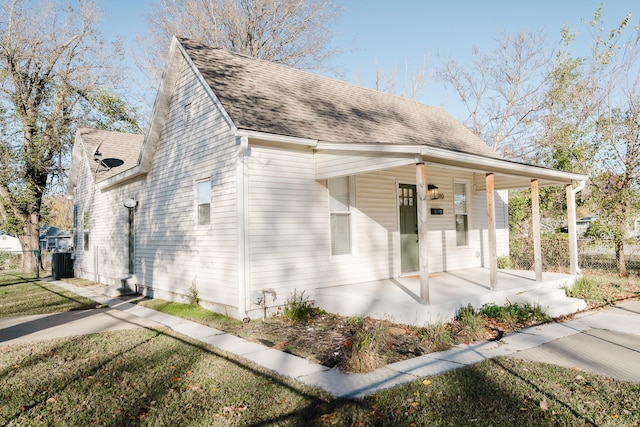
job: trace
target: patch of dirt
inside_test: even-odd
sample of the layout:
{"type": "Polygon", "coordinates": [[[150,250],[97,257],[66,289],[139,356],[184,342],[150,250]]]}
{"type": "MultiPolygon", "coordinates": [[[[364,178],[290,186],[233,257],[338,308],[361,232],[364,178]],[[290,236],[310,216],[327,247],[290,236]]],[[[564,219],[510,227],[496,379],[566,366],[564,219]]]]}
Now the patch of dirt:
{"type": "Polygon", "coordinates": [[[484,326],[474,332],[456,320],[443,325],[449,333],[451,340],[449,346],[435,343],[428,339],[426,329],[367,318],[354,319],[324,312],[313,313],[307,321],[289,322],[280,317],[269,318],[265,321],[254,321],[234,327],[235,331],[228,331],[244,338],[306,359],[313,363],[318,363],[328,367],[337,367],[346,372],[369,372],[377,367],[429,353],[443,350],[457,344],[491,340],[500,340],[503,335],[525,327],[531,326],[536,323],[508,324],[483,316],[484,326]],[[364,360],[363,353],[368,358],[374,358],[378,363],[350,363],[350,358],[357,357],[364,360]],[[375,337],[375,345],[369,345],[371,340],[365,339],[375,337]],[[363,349],[363,341],[367,347],[363,349]]]}

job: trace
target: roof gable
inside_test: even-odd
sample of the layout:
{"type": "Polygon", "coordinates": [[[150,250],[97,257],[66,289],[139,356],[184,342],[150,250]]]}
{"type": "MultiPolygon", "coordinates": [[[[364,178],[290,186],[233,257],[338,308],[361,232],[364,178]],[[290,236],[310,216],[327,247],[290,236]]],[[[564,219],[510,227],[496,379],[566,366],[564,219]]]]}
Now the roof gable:
{"type": "Polygon", "coordinates": [[[97,184],[137,166],[139,160],[144,139],[144,135],[138,135],[119,132],[82,128],[78,130],[78,134],[81,138],[83,155],[86,159],[92,171],[92,176],[97,184]]]}
{"type": "Polygon", "coordinates": [[[200,44],[186,39],[179,39],[180,44],[233,121],[239,129],[310,139],[326,142],[359,143],[410,144],[430,146],[493,157],[498,157],[483,141],[443,109],[298,70],[287,66],[253,58],[200,44]]]}

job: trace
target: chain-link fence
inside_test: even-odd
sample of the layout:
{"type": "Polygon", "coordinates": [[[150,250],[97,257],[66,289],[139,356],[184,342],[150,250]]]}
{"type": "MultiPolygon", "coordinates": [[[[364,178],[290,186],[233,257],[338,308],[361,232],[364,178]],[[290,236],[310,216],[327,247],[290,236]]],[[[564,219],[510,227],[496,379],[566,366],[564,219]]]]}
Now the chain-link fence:
{"type": "MultiPolygon", "coordinates": [[[[618,273],[618,265],[615,252],[615,245],[612,240],[578,239],[578,256],[580,268],[585,271],[596,270],[609,273],[618,273]]],[[[570,267],[569,243],[566,234],[541,238],[541,246],[543,267],[543,271],[568,272],[570,267]]],[[[534,260],[534,250],[532,238],[512,238],[510,242],[510,256],[499,259],[499,268],[511,268],[521,270],[533,270],[534,260]]],[[[624,255],[627,272],[636,274],[640,274],[640,239],[631,239],[625,242],[624,255]]]]}
{"type": "MultiPolygon", "coordinates": [[[[22,258],[25,251],[4,251],[0,250],[0,270],[16,270],[22,268],[22,258]]],[[[28,255],[33,256],[33,254],[30,250],[28,255]]]]}
{"type": "MultiPolygon", "coordinates": [[[[27,251],[8,251],[0,250],[0,271],[19,270],[22,268],[23,257],[25,256],[38,258],[35,252],[31,250],[27,251]]],[[[50,251],[46,251],[39,254],[40,257],[38,266],[40,272],[50,269],[51,261],[50,251]]]]}

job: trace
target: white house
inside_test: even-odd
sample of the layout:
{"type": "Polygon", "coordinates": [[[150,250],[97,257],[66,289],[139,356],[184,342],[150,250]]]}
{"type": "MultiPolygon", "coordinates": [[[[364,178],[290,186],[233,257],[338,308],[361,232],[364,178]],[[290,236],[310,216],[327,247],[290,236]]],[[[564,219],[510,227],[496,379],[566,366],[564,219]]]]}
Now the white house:
{"type": "MultiPolygon", "coordinates": [[[[536,200],[538,185],[566,185],[569,208],[574,208],[572,183],[586,180],[585,176],[507,161],[498,157],[486,144],[442,109],[322,77],[277,64],[174,38],[147,134],[140,136],[85,129],[77,130],[68,189],[75,199],[75,275],[115,285],[124,277],[146,295],[181,301],[195,285],[204,306],[240,319],[260,317],[259,301],[265,296],[269,306],[281,306],[295,289],[315,300],[326,288],[410,277],[418,283],[416,309],[429,304],[429,274],[485,268],[490,289],[499,288],[496,257],[509,253],[507,189],[532,186],[536,200]]],[[[572,236],[572,273],[578,273],[574,228],[572,236]]],[[[541,281],[542,265],[536,259],[536,277],[541,281]]]]}
{"type": "Polygon", "coordinates": [[[4,233],[0,231],[0,252],[22,253],[22,247],[18,238],[4,233]]]}

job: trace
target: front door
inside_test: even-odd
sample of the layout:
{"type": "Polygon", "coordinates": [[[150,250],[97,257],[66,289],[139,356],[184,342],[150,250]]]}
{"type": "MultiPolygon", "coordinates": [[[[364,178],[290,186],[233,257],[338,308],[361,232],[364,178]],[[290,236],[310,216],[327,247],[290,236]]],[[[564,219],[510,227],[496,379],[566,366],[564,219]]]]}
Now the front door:
{"type": "Polygon", "coordinates": [[[416,185],[408,184],[399,184],[399,220],[400,232],[401,254],[401,272],[405,273],[418,271],[419,263],[418,237],[416,185]]]}

